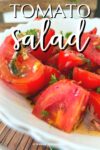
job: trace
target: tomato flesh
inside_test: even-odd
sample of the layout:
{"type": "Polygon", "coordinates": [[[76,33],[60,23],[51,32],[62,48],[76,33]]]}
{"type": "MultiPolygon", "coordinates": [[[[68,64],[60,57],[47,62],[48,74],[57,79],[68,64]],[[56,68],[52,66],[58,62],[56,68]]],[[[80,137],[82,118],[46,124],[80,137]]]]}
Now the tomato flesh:
{"type": "Polygon", "coordinates": [[[88,45],[84,51],[83,54],[84,54],[86,58],[90,59],[92,62],[98,64],[96,65],[100,65],[100,50],[99,50],[95,47],[100,45],[100,37],[96,35],[97,31],[97,29],[95,28],[91,31],[83,34],[81,40],[81,46],[89,36],[90,40],[90,41],[88,45]]]}
{"type": "MultiPolygon", "coordinates": [[[[44,52],[42,50],[40,47],[35,50],[31,50],[31,54],[44,63],[48,60],[48,57],[49,59],[52,55],[54,50],[54,46],[50,46],[48,50],[44,52]]],[[[55,33],[56,32],[52,29],[49,29],[49,30],[46,36],[45,37],[45,43],[44,41],[45,45],[46,47],[51,38],[55,33]]]]}
{"type": "Polygon", "coordinates": [[[79,53],[71,50],[64,50],[66,51],[61,51],[59,54],[58,63],[58,67],[60,71],[64,71],[67,72],[72,68],[76,66],[80,66],[84,64],[85,63],[83,58],[80,56],[83,55],[79,53]]]}
{"type": "Polygon", "coordinates": [[[99,87],[100,87],[100,75],[90,72],[86,70],[84,70],[80,68],[75,67],[73,73],[73,80],[78,81],[76,82],[80,82],[80,84],[84,87],[88,89],[95,89],[99,87]]]}
{"type": "Polygon", "coordinates": [[[34,114],[38,117],[59,128],[65,131],[70,132],[71,132],[75,125],[79,119],[82,113],[85,109],[88,101],[89,95],[89,94],[86,90],[81,87],[77,85],[72,81],[66,80],[61,80],[47,88],[41,95],[38,99],[36,105],[34,106],[33,113],[34,114]],[[42,110],[43,112],[44,110],[50,113],[49,114],[49,115],[43,118],[41,114],[42,110]]]}
{"type": "Polygon", "coordinates": [[[90,99],[89,100],[90,106],[91,104],[94,108],[94,110],[98,118],[100,119],[100,94],[95,92],[91,92],[90,95],[90,99]]]}

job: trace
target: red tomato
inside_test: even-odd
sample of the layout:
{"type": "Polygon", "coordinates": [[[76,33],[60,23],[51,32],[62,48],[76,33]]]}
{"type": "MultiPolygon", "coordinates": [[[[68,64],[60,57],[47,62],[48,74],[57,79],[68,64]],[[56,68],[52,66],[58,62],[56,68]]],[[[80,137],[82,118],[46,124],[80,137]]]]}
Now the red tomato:
{"type": "Polygon", "coordinates": [[[76,81],[80,82],[81,85],[86,88],[90,89],[94,89],[100,87],[100,75],[90,72],[86,70],[84,70],[80,68],[75,67],[73,73],[73,79],[76,81]]]}
{"type": "Polygon", "coordinates": [[[88,45],[84,51],[83,54],[84,54],[86,58],[90,59],[92,62],[98,64],[96,65],[100,65],[100,50],[99,50],[95,47],[100,46],[100,37],[96,36],[97,29],[95,27],[94,30],[91,31],[83,34],[81,40],[81,46],[89,36],[90,40],[90,41],[88,45]]]}
{"type": "Polygon", "coordinates": [[[9,86],[18,92],[22,94],[33,94],[39,90],[43,87],[45,78],[44,77],[44,66],[37,60],[34,58],[33,60],[33,57],[30,57],[26,60],[28,61],[23,61],[21,65],[22,69],[25,66],[26,69],[25,72],[24,71],[22,78],[20,75],[20,77],[13,74],[12,74],[10,69],[9,69],[7,61],[3,59],[1,60],[0,61],[0,78],[6,82],[9,86]]]}
{"type": "Polygon", "coordinates": [[[11,59],[14,52],[13,45],[14,47],[14,41],[11,35],[10,35],[7,37],[6,38],[0,47],[0,56],[6,58],[4,59],[10,60],[11,59]]]}
{"type": "MultiPolygon", "coordinates": [[[[15,64],[17,67],[20,72],[21,70],[21,76],[14,74],[13,74],[11,69],[9,66],[10,63],[12,59],[14,52],[13,45],[14,47],[14,41],[11,36],[8,36],[5,40],[3,44],[1,45],[0,50],[0,78],[6,82],[9,86],[18,92],[22,94],[35,94],[49,83],[52,74],[55,74],[56,78],[57,77],[60,75],[58,71],[52,67],[49,67],[44,65],[38,60],[30,54],[27,52],[27,58],[24,60],[21,54],[17,56],[17,58],[15,64]]],[[[22,50],[26,51],[28,50],[26,49],[22,49],[22,50]]],[[[14,65],[13,67],[15,67],[14,65]]]]}
{"type": "Polygon", "coordinates": [[[93,37],[92,35],[91,40],[88,46],[83,53],[84,53],[85,57],[86,57],[92,61],[93,62],[97,64],[98,65],[100,65],[100,49],[99,51],[96,47],[100,45],[100,37],[94,37],[96,36],[93,37]],[[96,44],[98,45],[95,45],[96,44]]]}
{"type": "MultiPolygon", "coordinates": [[[[14,47],[13,49],[14,43],[14,41],[11,35],[7,37],[3,43],[0,48],[0,78],[6,82],[10,87],[14,89],[18,92],[24,94],[35,94],[45,86],[49,83],[52,74],[55,74],[56,78],[57,77],[60,75],[58,71],[55,69],[54,68],[43,65],[40,61],[35,58],[30,54],[27,51],[28,58],[24,60],[22,57],[22,55],[18,55],[16,62],[17,68],[23,72],[22,75],[23,76],[18,76],[14,74],[13,74],[11,69],[9,69],[9,63],[10,63],[14,53],[14,47]],[[34,69],[35,67],[35,71],[34,69]]],[[[26,51],[28,49],[21,49],[26,51]]]]}
{"type": "MultiPolygon", "coordinates": [[[[50,46],[48,50],[45,52],[42,51],[40,47],[34,51],[35,50],[31,50],[31,54],[37,58],[38,59],[42,61],[42,62],[46,62],[48,59],[49,58],[51,57],[54,50],[54,46],[50,46]]],[[[46,45],[47,45],[51,38],[55,33],[56,32],[52,29],[49,29],[49,30],[46,36],[45,37],[45,43],[44,41],[46,47],[46,45]]]]}
{"type": "Polygon", "coordinates": [[[57,78],[59,74],[57,70],[51,67],[48,67],[44,65],[38,60],[32,56],[33,55],[28,54],[28,58],[25,60],[21,60],[21,58],[19,62],[19,56],[17,60],[16,59],[16,64],[19,70],[23,72],[22,73],[21,76],[16,76],[18,75],[13,74],[11,69],[9,69],[9,64],[8,60],[3,57],[1,57],[0,62],[0,78],[6,82],[9,86],[18,92],[22,94],[35,94],[45,86],[49,83],[50,79],[50,76],[54,73],[57,78]]]}
{"type": "Polygon", "coordinates": [[[45,81],[49,82],[51,78],[51,75],[55,75],[58,80],[60,77],[60,72],[56,69],[50,66],[45,65],[45,81]]]}
{"type": "Polygon", "coordinates": [[[46,61],[47,64],[56,68],[58,68],[58,61],[59,53],[56,54],[48,59],[47,63],[46,61]]]}
{"type": "Polygon", "coordinates": [[[64,50],[66,51],[61,51],[59,54],[58,63],[58,67],[60,71],[63,71],[68,72],[69,70],[70,69],[76,66],[80,66],[84,64],[85,62],[83,58],[82,59],[82,55],[84,57],[82,54],[71,50],[64,50]]]}
{"type": "Polygon", "coordinates": [[[96,113],[100,120],[100,94],[99,94],[95,92],[91,92],[90,95],[90,99],[89,100],[90,106],[91,104],[94,108],[95,113],[96,113]]]}
{"type": "MultiPolygon", "coordinates": [[[[86,39],[86,38],[91,36],[92,35],[96,35],[97,31],[97,28],[92,29],[91,31],[84,33],[83,32],[82,38],[84,38],[85,41],[86,39]]],[[[76,46],[72,46],[72,49],[76,51],[77,51],[77,50],[76,46]]],[[[81,43],[84,41],[82,39],[82,42],[81,43]]]]}
{"type": "Polygon", "coordinates": [[[71,132],[75,125],[78,121],[79,120],[82,113],[85,109],[88,101],[89,96],[89,92],[88,92],[84,89],[78,85],[76,85],[73,81],[65,80],[61,80],[56,83],[48,87],[40,96],[35,106],[34,105],[33,114],[34,114],[39,118],[40,118],[53,125],[59,128],[68,132],[71,132]]]}

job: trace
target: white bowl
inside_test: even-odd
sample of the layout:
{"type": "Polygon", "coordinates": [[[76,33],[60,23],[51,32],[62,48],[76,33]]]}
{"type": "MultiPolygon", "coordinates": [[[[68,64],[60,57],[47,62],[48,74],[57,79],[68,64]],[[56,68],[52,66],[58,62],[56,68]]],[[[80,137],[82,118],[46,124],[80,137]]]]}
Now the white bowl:
{"type": "MultiPolygon", "coordinates": [[[[32,114],[32,108],[29,102],[23,97],[10,89],[1,81],[0,82],[0,119],[11,127],[20,131],[24,132],[28,134],[43,144],[55,145],[61,149],[66,150],[100,150],[100,137],[94,136],[84,135],[76,133],[74,133],[68,134],[57,129],[40,120],[33,115],[32,114]]],[[[61,30],[65,32],[73,31],[73,33],[76,29],[79,19],[61,19],[57,20],[56,19],[52,20],[52,26],[56,31],[57,32],[61,31],[61,30]]],[[[18,25],[16,28],[21,30],[22,31],[32,28],[40,28],[42,20],[40,21],[33,21],[25,25],[18,25]]],[[[100,34],[100,20],[98,19],[86,19],[87,21],[86,30],[90,30],[95,27],[99,28],[98,29],[98,33],[100,34]]],[[[14,28],[9,29],[4,32],[1,40],[3,41],[5,37],[11,33],[14,28]]]]}

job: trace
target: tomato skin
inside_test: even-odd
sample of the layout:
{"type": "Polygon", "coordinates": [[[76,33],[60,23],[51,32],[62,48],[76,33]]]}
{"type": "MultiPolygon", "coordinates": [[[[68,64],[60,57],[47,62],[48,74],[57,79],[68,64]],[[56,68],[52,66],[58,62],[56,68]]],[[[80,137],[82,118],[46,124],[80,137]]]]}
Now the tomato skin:
{"type": "Polygon", "coordinates": [[[32,57],[34,56],[30,57],[29,57],[27,61],[23,62],[22,65],[28,68],[29,68],[30,66],[31,70],[28,69],[26,73],[27,75],[24,77],[19,77],[12,74],[8,66],[7,62],[8,61],[3,58],[0,61],[1,66],[0,67],[0,78],[10,87],[16,91],[22,94],[28,95],[29,94],[34,94],[43,87],[45,82],[43,81],[45,80],[44,73],[44,65],[43,65],[36,59],[32,57]],[[32,70],[33,66],[34,67],[37,66],[37,70],[35,71],[32,70]]]}
{"type": "MultiPolygon", "coordinates": [[[[97,46],[98,45],[100,45],[100,37],[90,36],[91,40],[88,46],[83,53],[84,54],[86,58],[90,59],[90,60],[98,65],[100,65],[100,50],[97,49],[95,43],[98,42],[97,46]]],[[[84,38],[85,38],[85,37],[84,36],[84,38]]]]}
{"type": "MultiPolygon", "coordinates": [[[[31,50],[31,54],[44,63],[49,59],[47,58],[50,58],[51,57],[54,50],[54,46],[50,46],[48,50],[45,52],[44,53],[40,47],[38,49],[34,50],[29,49],[31,50]]],[[[45,37],[45,43],[44,41],[46,47],[46,45],[47,45],[51,38],[55,33],[56,32],[52,29],[49,29],[49,30],[46,36],[45,37]]]]}
{"type": "Polygon", "coordinates": [[[80,117],[82,113],[85,109],[88,101],[89,96],[89,92],[88,92],[81,87],[77,85],[72,81],[66,80],[61,80],[48,87],[41,95],[38,99],[36,104],[34,107],[33,112],[37,117],[42,119],[49,123],[54,124],[52,125],[56,126],[56,127],[68,132],[71,132],[75,124],[76,124],[80,117]],[[49,116],[46,117],[48,118],[42,118],[41,113],[44,109],[45,110],[48,112],[49,112],[49,116]]]}
{"type": "Polygon", "coordinates": [[[5,60],[4,62],[0,68],[1,69],[0,74],[0,78],[5,81],[7,85],[16,91],[22,94],[26,95],[30,95],[30,94],[34,95],[35,94],[43,88],[48,85],[52,74],[55,74],[56,77],[59,77],[60,76],[59,72],[55,69],[51,67],[45,66],[38,61],[38,60],[34,58],[36,60],[33,60],[33,57],[31,62],[30,61],[28,62],[27,60],[28,66],[32,65],[29,63],[32,63],[33,67],[38,64],[37,71],[35,72],[31,72],[31,71],[27,73],[27,76],[25,77],[20,78],[20,77],[13,76],[7,66],[5,60]]]}
{"type": "Polygon", "coordinates": [[[84,51],[83,50],[83,54],[84,54],[86,58],[90,59],[92,62],[98,64],[96,65],[100,65],[100,51],[98,50],[97,49],[95,44],[100,45],[100,37],[96,35],[97,31],[97,29],[95,28],[89,32],[84,33],[82,36],[81,41],[81,45],[83,45],[83,44],[88,37],[90,38],[90,41],[88,45],[84,51]]]}
{"type": "MultiPolygon", "coordinates": [[[[3,43],[0,48],[0,78],[10,87],[16,91],[22,94],[26,95],[35,94],[40,90],[46,86],[47,86],[50,80],[52,74],[55,74],[56,77],[59,77],[60,75],[59,71],[58,71],[52,67],[46,66],[44,65],[38,60],[29,53],[26,55],[28,55],[28,59],[27,60],[23,60],[21,56],[18,56],[16,63],[19,64],[19,68],[23,67],[30,68],[29,70],[28,68],[26,72],[27,76],[25,77],[19,77],[11,73],[10,69],[9,69],[8,65],[12,58],[14,53],[14,47],[13,49],[14,43],[14,41],[11,35],[7,37],[3,43]],[[33,73],[33,69],[34,67],[38,69],[34,72],[33,73]]],[[[49,38],[45,39],[48,40],[48,39],[49,38]]],[[[46,56],[46,53],[45,54],[46,56]]]]}
{"type": "Polygon", "coordinates": [[[95,92],[91,92],[90,95],[89,104],[93,106],[95,112],[98,118],[100,119],[100,94],[95,92]]]}
{"type": "Polygon", "coordinates": [[[50,66],[46,65],[45,66],[45,80],[46,82],[50,82],[51,78],[51,75],[55,75],[56,78],[59,79],[61,75],[61,73],[56,69],[50,66]]]}
{"type": "Polygon", "coordinates": [[[70,69],[76,66],[80,66],[84,64],[85,63],[83,59],[83,58],[80,57],[80,55],[83,55],[79,53],[71,50],[64,50],[66,51],[61,51],[59,54],[58,63],[58,67],[60,71],[63,71],[68,72],[69,70],[70,69]]]}
{"type": "Polygon", "coordinates": [[[3,57],[9,61],[12,57],[14,52],[14,47],[13,49],[14,43],[14,41],[11,35],[7,36],[6,38],[0,47],[0,56],[3,57]]]}
{"type": "MultiPolygon", "coordinates": [[[[92,62],[93,63],[98,64],[96,65],[100,65],[100,50],[99,50],[94,46],[96,46],[95,43],[98,45],[100,45],[100,37],[96,35],[97,31],[97,28],[95,28],[89,32],[83,33],[81,39],[81,48],[82,46],[88,37],[90,38],[90,41],[88,45],[84,51],[83,50],[83,54],[84,54],[86,58],[90,59],[92,62]]],[[[77,51],[77,49],[74,45],[73,49],[76,51],[77,51]]]]}
{"type": "Polygon", "coordinates": [[[7,59],[4,58],[6,57],[1,57],[0,62],[0,78],[10,87],[16,91],[22,94],[26,95],[35,94],[40,90],[46,86],[47,86],[50,80],[52,74],[55,74],[56,78],[57,77],[60,75],[58,71],[55,69],[54,68],[43,65],[40,61],[35,58],[30,54],[28,54],[28,59],[24,61],[21,62],[21,66],[25,66],[27,68],[26,72],[26,76],[24,77],[19,77],[15,75],[12,74],[8,66],[8,62],[9,63],[7,59]]]}
{"type": "Polygon", "coordinates": [[[58,61],[59,53],[56,54],[48,59],[47,62],[47,64],[56,68],[58,68],[58,61]]]}
{"type": "Polygon", "coordinates": [[[76,82],[80,82],[80,84],[84,87],[88,89],[95,89],[99,87],[100,87],[100,75],[90,72],[86,70],[80,69],[82,68],[75,67],[73,73],[73,80],[78,81],[76,82]]]}
{"type": "MultiPolygon", "coordinates": [[[[81,41],[82,39],[81,44],[85,41],[87,37],[89,37],[93,35],[96,35],[97,31],[97,28],[96,27],[94,28],[90,31],[82,34],[82,38],[81,41]],[[84,39],[84,40],[83,41],[83,39],[84,39]]],[[[71,46],[73,50],[77,51],[76,44],[75,46],[71,46]]]]}

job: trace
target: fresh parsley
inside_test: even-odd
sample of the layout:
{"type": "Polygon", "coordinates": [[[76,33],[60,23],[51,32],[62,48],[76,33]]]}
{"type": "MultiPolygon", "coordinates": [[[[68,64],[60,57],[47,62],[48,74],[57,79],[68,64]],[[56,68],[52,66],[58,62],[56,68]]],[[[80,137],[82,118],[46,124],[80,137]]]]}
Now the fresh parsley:
{"type": "Polygon", "coordinates": [[[100,45],[94,47],[99,50],[100,50],[100,45]]]}
{"type": "Polygon", "coordinates": [[[49,85],[53,84],[58,81],[58,80],[54,74],[52,74],[51,77],[49,84],[51,84],[49,85]]]}
{"type": "Polygon", "coordinates": [[[11,71],[14,75],[20,76],[21,74],[20,70],[17,68],[16,64],[16,60],[19,54],[19,50],[18,52],[14,53],[13,57],[9,64],[9,67],[11,71]]]}
{"type": "Polygon", "coordinates": [[[73,32],[67,32],[65,35],[66,40],[72,33],[73,32]]]}
{"type": "Polygon", "coordinates": [[[90,65],[91,64],[91,60],[86,58],[85,57],[85,62],[90,65]]]}
{"type": "Polygon", "coordinates": [[[24,33],[27,35],[32,35],[37,36],[37,30],[35,29],[32,29],[28,30],[24,33]]]}
{"type": "Polygon", "coordinates": [[[51,150],[59,150],[59,149],[51,146],[50,149],[51,150]]]}
{"type": "Polygon", "coordinates": [[[100,87],[99,87],[96,89],[97,93],[100,93],[100,87]]]}
{"type": "Polygon", "coordinates": [[[48,117],[49,116],[49,112],[45,110],[42,110],[41,115],[43,117],[48,117]]]}

